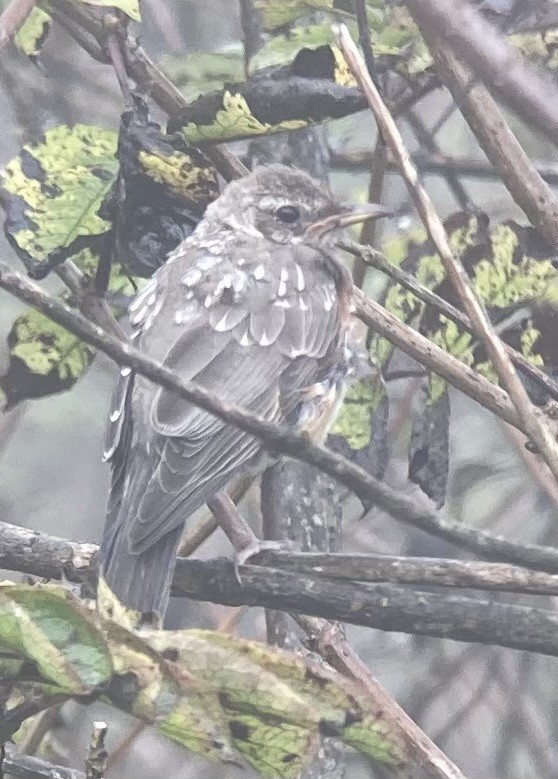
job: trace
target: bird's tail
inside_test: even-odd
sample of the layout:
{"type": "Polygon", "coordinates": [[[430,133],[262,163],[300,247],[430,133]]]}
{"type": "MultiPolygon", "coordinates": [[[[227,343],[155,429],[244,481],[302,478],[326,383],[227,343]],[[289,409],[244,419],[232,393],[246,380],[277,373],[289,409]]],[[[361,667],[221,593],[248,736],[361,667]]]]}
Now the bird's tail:
{"type": "Polygon", "coordinates": [[[130,553],[125,524],[116,523],[106,529],[100,549],[100,571],[97,595],[98,610],[105,616],[134,628],[147,621],[161,624],[167,609],[178,547],[180,542],[182,527],[177,528],[166,535],[144,552],[137,554],[130,553]]]}

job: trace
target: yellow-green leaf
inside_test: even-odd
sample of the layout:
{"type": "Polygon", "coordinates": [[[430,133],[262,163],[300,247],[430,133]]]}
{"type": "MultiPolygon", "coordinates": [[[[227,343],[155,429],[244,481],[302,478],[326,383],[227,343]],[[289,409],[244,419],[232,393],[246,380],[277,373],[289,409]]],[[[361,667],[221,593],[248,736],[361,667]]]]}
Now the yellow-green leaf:
{"type": "Polygon", "coordinates": [[[29,56],[34,57],[38,56],[50,29],[52,22],[51,18],[46,12],[39,8],[35,7],[14,35],[14,41],[17,47],[24,53],[29,56]]]}
{"type": "Polygon", "coordinates": [[[76,240],[102,235],[111,225],[99,214],[99,210],[117,175],[118,162],[115,156],[117,139],[115,132],[85,125],[77,125],[73,127],[60,126],[47,131],[41,143],[25,145],[19,156],[10,162],[0,174],[0,201],[6,213],[5,231],[17,252],[25,260],[46,261],[52,253],[72,246],[76,240]]]}
{"type": "Polygon", "coordinates": [[[79,2],[97,6],[106,6],[110,8],[116,8],[122,11],[135,21],[141,21],[140,9],[139,8],[139,0],[79,0],[79,2]]]}
{"type": "Polygon", "coordinates": [[[226,90],[223,96],[222,108],[217,111],[213,122],[208,125],[197,125],[191,122],[182,128],[182,132],[188,141],[194,145],[205,141],[216,140],[220,141],[264,135],[276,132],[298,129],[307,125],[305,120],[290,120],[275,124],[263,123],[253,115],[245,98],[239,93],[234,94],[226,90]]]}
{"type": "Polygon", "coordinates": [[[255,0],[255,6],[260,11],[264,28],[268,30],[273,30],[289,24],[298,18],[302,17],[320,10],[333,10],[333,0],[255,0]]]}

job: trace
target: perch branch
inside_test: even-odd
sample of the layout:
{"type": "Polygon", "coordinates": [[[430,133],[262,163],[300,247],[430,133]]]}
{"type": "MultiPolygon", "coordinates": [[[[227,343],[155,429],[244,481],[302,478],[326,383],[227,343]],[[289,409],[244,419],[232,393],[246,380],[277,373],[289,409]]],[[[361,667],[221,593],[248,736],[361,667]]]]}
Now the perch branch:
{"type": "Polygon", "coordinates": [[[370,584],[327,579],[310,574],[294,573],[248,565],[235,566],[231,562],[220,559],[206,560],[178,559],[172,590],[173,595],[234,606],[245,605],[263,607],[310,615],[391,632],[401,632],[511,648],[558,656],[558,616],[554,611],[524,606],[510,605],[484,599],[419,591],[388,584],[370,584]]]}
{"type": "MultiPolygon", "coordinates": [[[[364,555],[285,551],[264,549],[246,561],[248,567],[269,567],[327,577],[375,582],[381,581],[428,586],[462,587],[549,596],[558,594],[558,576],[513,565],[472,561],[378,555],[364,555]]],[[[30,530],[0,521],[0,567],[25,574],[56,580],[61,579],[76,583],[93,582],[97,574],[97,545],[80,543],[30,530]]],[[[518,551],[524,549],[527,563],[531,561],[534,553],[541,555],[541,566],[558,573],[558,550],[551,548],[531,546],[518,547],[518,551]]]]}
{"type": "MultiPolygon", "coordinates": [[[[308,462],[341,482],[365,502],[375,504],[400,520],[485,556],[497,555],[501,560],[555,570],[558,552],[539,547],[528,548],[465,527],[460,523],[442,519],[436,512],[419,506],[417,502],[381,482],[347,459],[281,426],[266,421],[222,400],[199,385],[183,382],[174,373],[70,309],[4,263],[0,263],[0,287],[37,309],[122,365],[130,366],[133,370],[221,419],[258,438],[272,450],[308,462]]],[[[453,383],[469,385],[473,397],[482,397],[487,407],[491,407],[501,418],[519,427],[520,423],[506,394],[442,350],[436,351],[433,344],[421,337],[425,344],[420,352],[425,364],[453,383]],[[445,367],[436,362],[437,352],[445,367]]],[[[354,295],[359,314],[363,321],[413,356],[419,354],[418,335],[355,288],[354,295]]]]}

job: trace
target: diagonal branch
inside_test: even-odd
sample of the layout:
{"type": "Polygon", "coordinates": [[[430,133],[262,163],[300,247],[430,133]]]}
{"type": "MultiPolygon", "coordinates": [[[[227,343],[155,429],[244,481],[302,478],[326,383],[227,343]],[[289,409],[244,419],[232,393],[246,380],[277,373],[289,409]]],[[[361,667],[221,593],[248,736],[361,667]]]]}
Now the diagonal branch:
{"type": "Polygon", "coordinates": [[[11,0],[0,15],[0,49],[5,45],[21,26],[34,8],[37,0],[11,0]]]}
{"type": "Polygon", "coordinates": [[[484,346],[502,384],[507,390],[525,430],[546,461],[554,476],[558,481],[558,446],[546,422],[538,416],[515,370],[502,342],[495,332],[473,289],[466,272],[459,260],[454,256],[442,223],[426,191],[420,182],[417,171],[412,162],[395,123],[372,80],[347,28],[341,24],[338,34],[339,44],[352,72],[366,96],[379,128],[396,161],[420,216],[463,306],[484,346]]]}
{"type": "Polygon", "coordinates": [[[546,74],[524,60],[490,24],[472,6],[467,0],[407,0],[407,4],[422,30],[428,30],[442,45],[446,46],[473,69],[474,73],[489,84],[491,88],[507,105],[530,125],[537,128],[554,144],[558,143],[558,89],[555,82],[546,74]]]}
{"type": "MultiPolygon", "coordinates": [[[[366,247],[351,241],[340,241],[339,247],[359,258],[365,263],[379,270],[411,292],[419,299],[433,307],[445,316],[461,326],[468,332],[474,335],[475,331],[469,317],[444,299],[423,285],[413,276],[392,263],[380,252],[370,247],[366,247]]],[[[547,391],[552,398],[558,400],[558,385],[556,381],[542,370],[528,361],[525,357],[511,346],[504,344],[506,351],[517,368],[541,387],[547,391]]]]}
{"type": "MultiPolygon", "coordinates": [[[[498,559],[539,567],[553,571],[557,569],[558,552],[540,547],[527,548],[465,527],[461,523],[443,519],[434,511],[419,506],[417,502],[376,479],[351,461],[293,432],[288,428],[265,421],[238,407],[222,401],[214,394],[194,383],[182,381],[171,371],[73,311],[4,263],[0,263],[0,286],[66,328],[122,365],[130,366],[133,370],[221,419],[258,438],[271,450],[308,462],[338,480],[355,493],[363,502],[372,503],[404,522],[484,556],[497,555],[498,559]]],[[[521,429],[521,423],[506,393],[405,325],[355,288],[354,299],[362,320],[412,356],[422,356],[423,363],[457,386],[468,386],[471,396],[483,400],[485,405],[505,420],[521,429]]]]}

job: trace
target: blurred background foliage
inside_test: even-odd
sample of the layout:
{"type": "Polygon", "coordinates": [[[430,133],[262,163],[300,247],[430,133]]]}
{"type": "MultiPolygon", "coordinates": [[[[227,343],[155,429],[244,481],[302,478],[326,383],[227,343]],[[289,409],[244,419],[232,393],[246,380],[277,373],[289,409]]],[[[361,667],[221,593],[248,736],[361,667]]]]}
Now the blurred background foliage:
{"type": "MultiPolygon", "coordinates": [[[[142,0],[141,38],[146,50],[193,103],[177,126],[189,128],[186,137],[197,142],[210,108],[227,109],[226,95],[240,94],[229,87],[251,73],[253,92],[240,88],[243,99],[230,102],[234,120],[220,125],[238,128],[238,111],[248,129],[231,147],[245,159],[260,162],[277,153],[302,165],[299,148],[312,149],[311,167],[342,197],[364,201],[370,192],[398,210],[400,217],[364,236],[398,262],[439,292],[444,280],[412,212],[404,185],[387,163],[380,184],[370,180],[371,154],[379,148],[370,115],[363,111],[327,121],[317,132],[300,129],[265,142],[252,140],[258,80],[298,79],[301,73],[330,80],[332,89],[354,87],[331,41],[328,13],[334,0],[306,1],[304,18],[298,19],[297,2],[258,0],[265,29],[254,32],[249,62],[242,44],[241,3],[219,0],[142,0]]],[[[10,376],[11,408],[0,417],[0,509],[3,520],[84,541],[100,540],[109,475],[99,456],[115,367],[103,358],[92,359],[55,328],[37,350],[33,333],[45,333],[44,323],[4,295],[0,307],[0,376],[10,376]],[[14,376],[14,342],[19,371],[27,357],[31,374],[54,358],[62,388],[84,373],[71,390],[24,402],[19,394],[44,395],[45,385],[33,392],[28,374],[14,376]]],[[[425,391],[422,377],[398,378],[417,369],[398,353],[389,353],[389,371],[395,377],[380,386],[367,378],[354,391],[347,417],[337,428],[355,450],[372,443],[383,456],[367,466],[419,501],[429,500],[408,478],[409,455],[422,450],[426,434],[433,450],[416,467],[415,479],[436,486],[429,493],[454,519],[522,541],[557,544],[558,489],[546,480],[519,435],[459,393],[450,390],[451,418],[448,423],[446,388],[430,379],[425,391]],[[355,436],[370,418],[375,428],[355,436]],[[389,394],[389,412],[381,400],[389,394]]],[[[354,647],[407,711],[470,777],[513,777],[517,779],[557,775],[556,686],[552,659],[493,648],[351,628],[347,632],[354,647]]],[[[474,255],[478,283],[490,304],[509,316],[511,303],[527,310],[514,337],[527,353],[536,353],[534,329],[551,333],[541,359],[552,369],[554,273],[548,250],[533,243],[522,227],[526,221],[498,179],[469,172],[485,161],[472,134],[444,89],[434,88],[402,115],[399,124],[412,153],[467,160],[469,173],[461,175],[425,169],[425,183],[441,215],[449,220],[462,256],[474,255]],[[549,305],[550,319],[540,322],[543,297],[549,305]],[[510,271],[500,286],[494,269],[510,271]],[[522,283],[514,289],[518,266],[522,283]],[[477,246],[484,246],[480,265],[477,246]]],[[[25,143],[34,150],[61,125],[102,127],[113,149],[121,122],[122,98],[113,69],[93,60],[56,24],[51,27],[43,11],[37,10],[0,57],[0,166],[13,165],[25,143]]],[[[49,758],[80,766],[94,718],[109,718],[110,775],[148,779],[162,770],[177,778],[241,776],[237,767],[208,766],[119,714],[68,703],[50,719],[39,750],[49,758]]],[[[372,0],[368,4],[376,76],[392,105],[429,82],[431,59],[403,6],[372,0]]],[[[345,499],[343,545],[345,550],[459,556],[458,549],[409,529],[373,509],[363,516],[357,501],[345,499]]],[[[171,625],[215,628],[257,638],[266,636],[262,611],[174,601],[170,614],[171,625]]],[[[365,270],[361,283],[367,292],[415,320],[422,310],[373,270],[365,270]]],[[[520,50],[551,69],[556,65],[556,36],[522,31],[511,37],[520,50]]],[[[557,151],[510,115],[509,123],[531,158],[558,171],[557,151]]],[[[440,344],[453,345],[467,360],[483,362],[445,323],[424,318],[420,327],[440,344]]],[[[162,252],[182,238],[173,231],[177,221],[186,233],[196,216],[181,210],[168,234],[161,237],[159,216],[153,213],[162,252]]],[[[130,190],[143,173],[128,123],[129,166],[118,174],[130,190]]],[[[370,765],[351,754],[346,776],[370,777],[370,765]]],[[[200,549],[204,556],[229,552],[223,537],[216,535],[200,549]]],[[[83,270],[95,266],[92,250],[73,245],[83,270]]],[[[370,345],[376,362],[383,365],[389,350],[374,339],[370,345]]],[[[116,269],[112,290],[131,292],[126,275],[116,269]]],[[[19,266],[13,247],[0,235],[1,256],[19,266]]],[[[343,20],[351,7],[349,0],[334,5],[343,20]]],[[[151,105],[151,120],[164,127],[164,115],[151,105]]],[[[246,511],[256,517],[256,496],[247,496],[246,511]]],[[[50,275],[46,287],[61,294],[62,284],[50,275]]],[[[43,246],[35,258],[31,243],[22,248],[33,259],[44,259],[43,246]]],[[[485,3],[498,22],[501,3],[485,3]]],[[[270,117],[256,118],[256,126],[275,123],[270,117]]],[[[189,153],[182,148],[165,149],[164,154],[189,153]]],[[[137,240],[141,255],[143,233],[137,240]]]]}

